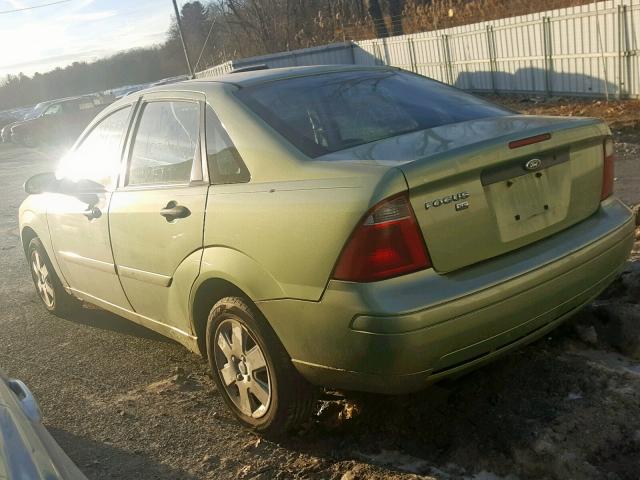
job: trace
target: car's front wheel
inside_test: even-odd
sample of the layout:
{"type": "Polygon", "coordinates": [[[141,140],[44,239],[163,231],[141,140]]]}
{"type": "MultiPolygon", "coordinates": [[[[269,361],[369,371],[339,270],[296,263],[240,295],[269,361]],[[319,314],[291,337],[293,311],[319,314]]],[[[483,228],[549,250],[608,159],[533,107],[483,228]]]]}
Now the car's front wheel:
{"type": "Polygon", "coordinates": [[[55,272],[41,242],[37,237],[30,241],[28,248],[28,257],[33,281],[39,296],[48,311],[60,316],[64,316],[76,309],[80,306],[80,302],[66,292],[55,272]]]}
{"type": "Polygon", "coordinates": [[[298,373],[281,343],[259,312],[244,299],[236,297],[226,297],[216,303],[210,313],[207,326],[207,353],[215,382],[229,408],[242,424],[265,435],[275,436],[283,434],[294,429],[310,417],[315,405],[315,389],[298,373]]]}

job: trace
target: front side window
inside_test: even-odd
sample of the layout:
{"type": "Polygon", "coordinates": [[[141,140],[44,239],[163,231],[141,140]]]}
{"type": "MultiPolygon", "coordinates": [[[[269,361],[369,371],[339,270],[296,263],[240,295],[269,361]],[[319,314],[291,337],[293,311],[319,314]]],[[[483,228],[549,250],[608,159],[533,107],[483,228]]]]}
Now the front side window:
{"type": "Polygon", "coordinates": [[[199,124],[200,108],[198,103],[185,101],[153,101],[144,105],[132,149],[129,171],[128,185],[188,184],[190,180],[193,163],[196,157],[199,140],[199,124]]]}
{"type": "Polygon", "coordinates": [[[512,113],[481,99],[422,76],[394,70],[364,70],[332,73],[285,79],[256,85],[239,90],[237,96],[284,137],[310,158],[387,138],[443,125],[481,118],[505,115],[512,113]]]}
{"type": "Polygon", "coordinates": [[[121,164],[122,141],[128,126],[131,107],[129,106],[112,113],[99,122],[74,150],[62,160],[56,173],[58,178],[66,178],[73,181],[90,180],[101,184],[108,189],[113,188],[116,183],[121,164]]]}
{"type": "Polygon", "coordinates": [[[232,142],[212,108],[207,105],[206,112],[206,136],[207,156],[210,173],[211,171],[213,183],[219,184],[240,183],[244,183],[250,181],[250,175],[236,148],[232,142]]]}

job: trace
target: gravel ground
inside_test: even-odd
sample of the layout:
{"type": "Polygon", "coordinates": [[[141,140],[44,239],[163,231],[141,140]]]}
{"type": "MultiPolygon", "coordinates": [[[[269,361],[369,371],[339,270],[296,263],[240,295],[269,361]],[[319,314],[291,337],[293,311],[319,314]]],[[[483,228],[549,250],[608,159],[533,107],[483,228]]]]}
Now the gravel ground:
{"type": "MultiPolygon", "coordinates": [[[[31,174],[52,169],[53,159],[41,151],[0,145],[0,369],[25,381],[40,400],[46,426],[79,467],[92,479],[303,478],[307,479],[418,478],[495,480],[500,479],[548,478],[637,479],[640,463],[640,261],[629,261],[627,272],[598,301],[552,335],[466,377],[414,395],[398,397],[357,396],[322,402],[319,415],[301,432],[278,444],[263,440],[237,426],[225,408],[202,360],[173,342],[106,312],[86,308],[76,317],[64,320],[48,315],[38,302],[19,243],[16,214],[24,195],[20,185],[31,174]]],[[[640,203],[639,174],[640,132],[629,130],[616,136],[620,140],[617,191],[627,203],[640,203]]]]}

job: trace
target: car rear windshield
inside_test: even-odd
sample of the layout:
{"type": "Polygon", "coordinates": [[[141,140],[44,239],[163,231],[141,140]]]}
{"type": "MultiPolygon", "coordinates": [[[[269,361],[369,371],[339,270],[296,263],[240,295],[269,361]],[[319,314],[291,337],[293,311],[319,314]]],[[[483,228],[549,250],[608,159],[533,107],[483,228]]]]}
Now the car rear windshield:
{"type": "Polygon", "coordinates": [[[481,99],[427,78],[406,72],[393,70],[369,70],[332,73],[285,79],[244,88],[236,94],[256,113],[282,135],[310,158],[387,138],[448,124],[481,118],[507,115],[511,112],[481,99]]]}

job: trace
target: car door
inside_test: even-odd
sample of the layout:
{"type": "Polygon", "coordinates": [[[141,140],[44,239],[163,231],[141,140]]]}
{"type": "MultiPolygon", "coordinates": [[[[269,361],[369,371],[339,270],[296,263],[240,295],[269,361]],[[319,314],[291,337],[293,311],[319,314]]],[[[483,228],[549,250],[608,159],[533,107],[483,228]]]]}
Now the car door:
{"type": "MultiPolygon", "coordinates": [[[[144,96],[127,153],[128,160],[118,189],[114,194],[109,211],[112,247],[121,282],[135,312],[154,321],[166,324],[184,331],[184,325],[170,314],[171,288],[176,271],[186,258],[200,250],[203,244],[204,214],[209,183],[202,160],[201,128],[203,113],[203,98],[189,93],[171,93],[171,98],[160,92],[144,96]]],[[[188,269],[189,273],[180,275],[180,283],[194,281],[199,267],[199,256],[195,269],[188,269]]]]}
{"type": "Polygon", "coordinates": [[[55,254],[63,275],[73,290],[87,300],[97,299],[119,307],[131,309],[116,273],[110,241],[108,215],[109,207],[121,168],[121,162],[125,139],[134,107],[127,105],[109,114],[92,127],[70,154],[63,158],[56,173],[59,178],[69,182],[82,182],[88,180],[95,182],[96,188],[80,195],[50,194],[47,217],[55,254]]]}

